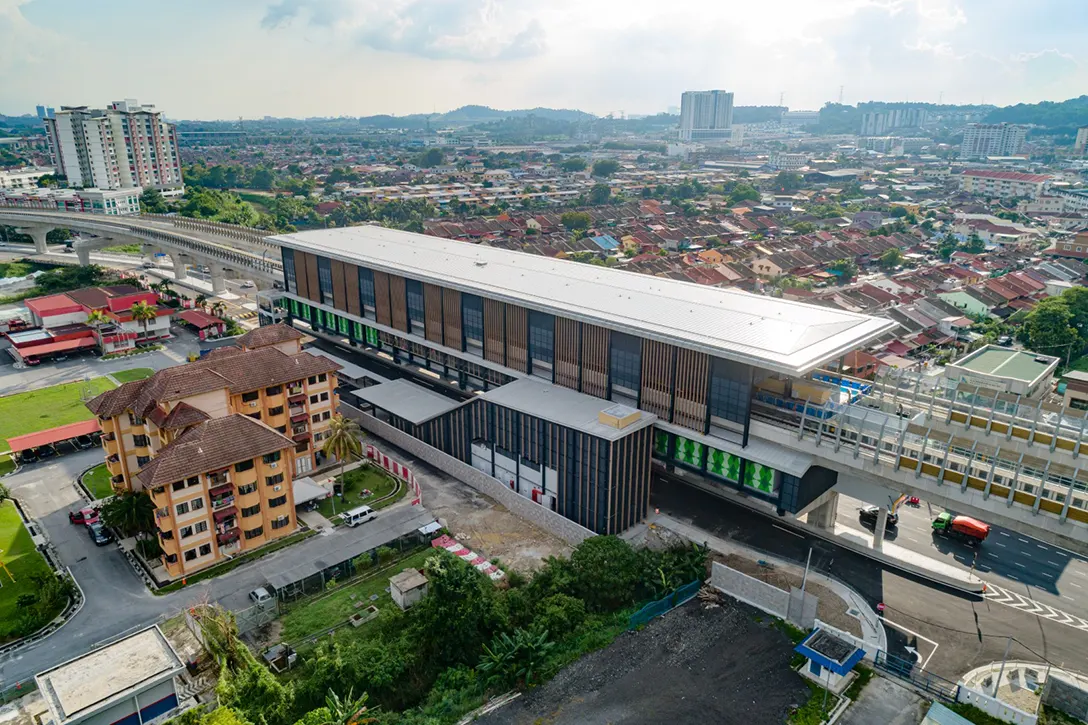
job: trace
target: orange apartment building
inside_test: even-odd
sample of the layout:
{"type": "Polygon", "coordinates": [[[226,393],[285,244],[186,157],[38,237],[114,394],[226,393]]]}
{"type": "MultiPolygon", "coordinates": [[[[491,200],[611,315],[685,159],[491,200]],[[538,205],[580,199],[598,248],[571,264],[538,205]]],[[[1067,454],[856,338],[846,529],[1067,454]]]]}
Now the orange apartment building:
{"type": "Polygon", "coordinates": [[[336,391],[338,364],[301,350],[301,333],[280,325],[259,328],[239,338],[237,347],[218,348],[199,361],[160,371],[145,380],[131,382],[97,396],[86,405],[99,418],[107,465],[115,491],[146,490],[157,507],[156,520],[166,574],[173,580],[293,532],[296,528],[292,481],[322,463],[321,445],[338,402],[336,391]]]}

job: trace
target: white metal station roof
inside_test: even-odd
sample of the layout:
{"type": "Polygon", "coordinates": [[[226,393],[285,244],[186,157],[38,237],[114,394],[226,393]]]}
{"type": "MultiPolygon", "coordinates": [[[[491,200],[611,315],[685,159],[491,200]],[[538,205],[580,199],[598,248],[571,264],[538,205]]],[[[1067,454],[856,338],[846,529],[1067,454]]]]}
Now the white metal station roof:
{"type": "Polygon", "coordinates": [[[859,347],[897,326],[890,320],[807,304],[636,273],[373,226],[355,226],[272,236],[270,241],[295,249],[523,306],[702,351],[717,356],[797,376],[859,347]]]}

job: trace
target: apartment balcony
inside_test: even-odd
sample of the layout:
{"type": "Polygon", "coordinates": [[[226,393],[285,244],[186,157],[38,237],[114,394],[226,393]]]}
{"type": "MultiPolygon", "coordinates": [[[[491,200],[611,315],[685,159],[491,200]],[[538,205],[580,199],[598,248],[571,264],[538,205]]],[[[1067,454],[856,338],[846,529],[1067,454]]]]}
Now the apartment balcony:
{"type": "Polygon", "coordinates": [[[106,457],[106,463],[111,464],[116,464],[120,462],[120,456],[116,453],[112,453],[106,457]]]}
{"type": "Polygon", "coordinates": [[[229,506],[217,511],[213,512],[213,516],[217,532],[229,529],[236,526],[237,514],[237,509],[233,506],[229,506]]]}
{"type": "Polygon", "coordinates": [[[241,531],[239,527],[233,526],[232,528],[228,528],[221,531],[217,528],[216,540],[220,547],[238,543],[240,539],[241,531]]]}
{"type": "Polygon", "coordinates": [[[236,534],[234,538],[226,543],[219,543],[219,554],[223,556],[233,556],[241,551],[241,542],[236,534]]]}
{"type": "Polygon", "coordinates": [[[297,416],[301,415],[306,416],[306,411],[305,406],[299,405],[297,406],[292,406],[288,409],[288,413],[293,420],[297,416]]]}
{"type": "Polygon", "coordinates": [[[297,427],[301,423],[304,430],[305,426],[309,418],[308,414],[303,410],[299,412],[290,414],[290,420],[294,427],[297,427]]]}
{"type": "Polygon", "coordinates": [[[214,487],[229,485],[231,482],[229,473],[225,469],[223,470],[208,474],[208,481],[211,486],[214,487]]]}
{"type": "Polygon", "coordinates": [[[219,511],[233,506],[235,501],[235,497],[232,493],[231,495],[223,496],[219,498],[211,498],[211,507],[213,511],[219,511]]]}
{"type": "Polygon", "coordinates": [[[110,478],[111,484],[120,485],[124,483],[124,475],[115,475],[110,478]]]}
{"type": "Polygon", "coordinates": [[[289,388],[288,393],[288,404],[291,405],[305,404],[307,397],[300,388],[297,392],[292,392],[289,388]]]}
{"type": "Polygon", "coordinates": [[[116,439],[116,434],[112,432],[102,435],[102,440],[106,442],[114,442],[116,439]]]}

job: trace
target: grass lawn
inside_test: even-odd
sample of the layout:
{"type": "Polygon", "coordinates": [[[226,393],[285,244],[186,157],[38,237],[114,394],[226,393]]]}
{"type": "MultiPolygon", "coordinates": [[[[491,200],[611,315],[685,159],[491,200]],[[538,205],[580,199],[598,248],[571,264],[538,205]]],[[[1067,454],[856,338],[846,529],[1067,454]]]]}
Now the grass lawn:
{"type": "Polygon", "coordinates": [[[421,568],[428,557],[433,555],[439,550],[429,547],[408,555],[399,561],[387,564],[370,576],[347,585],[317,601],[305,601],[294,605],[282,618],[282,641],[294,642],[346,621],[350,615],[364,609],[372,604],[380,608],[394,605],[387,591],[389,577],[406,568],[421,568]],[[354,607],[354,602],[366,602],[359,608],[354,607]],[[379,596],[374,602],[370,601],[371,594],[379,596]]]}
{"type": "Polygon", "coordinates": [[[125,383],[144,379],[154,374],[154,370],[150,368],[133,368],[133,369],[118,371],[110,374],[121,383],[125,383]]]}
{"type": "Polygon", "coordinates": [[[14,470],[15,464],[11,456],[3,455],[0,458],[0,476],[7,474],[14,470]]]}
{"type": "Polygon", "coordinates": [[[83,476],[83,483],[96,500],[103,499],[114,494],[110,482],[110,474],[105,464],[103,463],[96,466],[83,476]]]}
{"type": "Polygon", "coordinates": [[[51,268],[22,260],[6,262],[0,263],[0,277],[4,278],[25,277],[33,272],[51,268]]]}
{"type": "Polygon", "coordinates": [[[104,376],[85,382],[73,382],[7,396],[0,398],[0,451],[8,451],[7,439],[93,418],[93,414],[87,409],[81,397],[85,390],[93,397],[116,386],[104,376]]]}
{"type": "MultiPolygon", "coordinates": [[[[391,493],[398,485],[397,479],[374,466],[365,465],[346,472],[345,477],[344,501],[335,500],[335,509],[338,514],[379,499],[391,493]],[[362,495],[364,489],[372,491],[371,495],[362,495]]],[[[333,520],[334,498],[330,497],[320,501],[318,511],[328,519],[333,520]]],[[[399,494],[372,507],[378,510],[390,505],[403,497],[407,487],[402,486],[399,494]]],[[[340,522],[337,517],[333,523],[340,522]]]]}
{"type": "Polygon", "coordinates": [[[123,245],[115,245],[101,248],[100,251],[108,253],[139,254],[143,252],[141,244],[127,244],[123,245]]]}
{"type": "Polygon", "coordinates": [[[4,551],[0,555],[14,581],[0,568],[0,621],[12,621],[18,613],[16,603],[20,594],[36,592],[37,587],[30,578],[35,574],[50,575],[52,571],[43,557],[36,549],[12,501],[0,502],[0,550],[4,551]]]}

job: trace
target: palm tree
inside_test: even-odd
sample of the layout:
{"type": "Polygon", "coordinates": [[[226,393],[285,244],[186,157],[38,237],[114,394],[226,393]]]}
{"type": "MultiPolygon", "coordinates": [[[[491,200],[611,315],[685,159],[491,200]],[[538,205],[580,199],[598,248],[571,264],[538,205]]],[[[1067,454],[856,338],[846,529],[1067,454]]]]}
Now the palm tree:
{"type": "Polygon", "coordinates": [[[226,306],[224,302],[220,300],[218,300],[212,304],[211,309],[212,314],[221,317],[225,314],[226,310],[226,306]]]}
{"type": "Polygon", "coordinates": [[[207,297],[203,294],[198,294],[194,301],[196,306],[202,310],[206,308],[208,301],[207,297]]]}
{"type": "Polygon", "coordinates": [[[116,495],[111,498],[101,507],[101,518],[105,524],[120,531],[127,536],[149,534],[155,529],[155,506],[146,492],[138,492],[128,491],[116,495]]]}
{"type": "Polygon", "coordinates": [[[365,703],[368,699],[368,694],[364,692],[359,698],[353,698],[353,690],[350,688],[346,698],[342,699],[330,688],[325,700],[329,718],[321,725],[357,725],[361,722],[372,722],[370,719],[359,721],[358,716],[366,711],[365,703]]]}
{"type": "Polygon", "coordinates": [[[98,309],[93,309],[88,315],[86,323],[94,328],[97,336],[99,345],[102,346],[101,331],[103,326],[110,324],[113,320],[106,314],[104,310],[98,309]]]}
{"type": "Polygon", "coordinates": [[[157,308],[143,301],[138,301],[132,305],[130,309],[132,320],[142,323],[145,342],[147,337],[148,322],[157,319],[157,308]]]}
{"type": "MultiPolygon", "coordinates": [[[[322,449],[326,455],[334,456],[341,461],[341,468],[340,480],[341,488],[341,495],[343,495],[344,477],[346,462],[350,457],[361,455],[361,443],[358,437],[361,428],[353,421],[338,413],[332,417],[322,449]]],[[[333,501],[333,511],[335,514],[335,495],[333,501]]]]}

